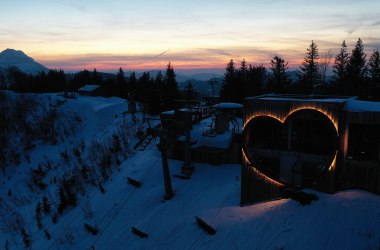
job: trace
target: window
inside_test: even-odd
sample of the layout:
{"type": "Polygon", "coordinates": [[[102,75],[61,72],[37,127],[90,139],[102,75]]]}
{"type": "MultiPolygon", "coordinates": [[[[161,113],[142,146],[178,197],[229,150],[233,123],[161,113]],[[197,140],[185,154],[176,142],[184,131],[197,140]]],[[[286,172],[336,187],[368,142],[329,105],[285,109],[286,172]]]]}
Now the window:
{"type": "Polygon", "coordinates": [[[376,125],[358,124],[349,124],[348,149],[347,156],[349,159],[364,160],[379,160],[379,150],[380,130],[380,126],[376,125]]]}

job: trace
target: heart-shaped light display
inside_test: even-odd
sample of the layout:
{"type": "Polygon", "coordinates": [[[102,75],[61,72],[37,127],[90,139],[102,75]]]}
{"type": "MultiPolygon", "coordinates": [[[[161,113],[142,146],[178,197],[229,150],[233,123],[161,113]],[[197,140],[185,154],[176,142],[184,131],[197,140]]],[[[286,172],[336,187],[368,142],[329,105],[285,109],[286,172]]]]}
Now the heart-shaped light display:
{"type": "Polygon", "coordinates": [[[245,123],[243,135],[244,139],[243,152],[246,158],[253,167],[262,174],[271,179],[279,182],[283,184],[307,184],[316,180],[324,172],[330,170],[335,163],[338,146],[338,138],[337,127],[334,121],[328,116],[319,110],[311,109],[300,109],[290,113],[282,119],[269,115],[262,114],[255,116],[245,123]]]}

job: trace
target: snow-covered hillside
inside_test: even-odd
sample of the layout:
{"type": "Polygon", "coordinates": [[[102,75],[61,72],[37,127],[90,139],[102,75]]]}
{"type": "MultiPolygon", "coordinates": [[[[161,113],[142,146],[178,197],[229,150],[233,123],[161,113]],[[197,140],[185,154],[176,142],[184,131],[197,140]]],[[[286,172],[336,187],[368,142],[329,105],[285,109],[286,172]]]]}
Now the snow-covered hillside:
{"type": "MultiPolygon", "coordinates": [[[[153,141],[144,152],[134,151],[133,146],[137,139],[135,135],[145,125],[142,121],[142,114],[137,114],[134,119],[131,114],[125,113],[127,106],[124,100],[117,98],[88,97],[78,96],[78,99],[68,99],[57,107],[61,114],[74,112],[80,120],[75,132],[59,139],[55,145],[42,141],[34,141],[36,147],[31,149],[29,163],[24,161],[1,174],[0,193],[0,248],[24,249],[22,229],[29,237],[31,249],[380,249],[380,197],[360,190],[350,190],[331,195],[310,191],[321,198],[306,207],[292,200],[285,199],[243,207],[239,207],[240,193],[240,166],[232,164],[219,165],[195,164],[195,172],[190,180],[175,178],[172,174],[179,174],[182,162],[173,160],[169,162],[175,196],[169,201],[163,201],[164,189],[160,154],[156,147],[157,141],[153,141]],[[99,182],[92,183],[81,176],[82,181],[88,182],[77,193],[77,204],[67,206],[62,214],[56,213],[59,202],[59,180],[68,175],[77,173],[74,168],[86,166],[96,172],[94,179],[99,182]],[[111,165],[108,178],[103,179],[102,168],[91,164],[101,164],[93,157],[99,145],[107,145],[111,151],[111,165]],[[199,217],[216,229],[216,235],[209,235],[196,224],[195,216],[199,217]],[[48,186],[42,189],[31,183],[31,173],[40,174],[40,180],[48,186]],[[125,142],[120,138],[121,150],[115,150],[114,134],[120,137],[125,136],[125,142]],[[146,233],[148,237],[142,238],[132,233],[132,226],[146,233]],[[140,181],[143,185],[139,188],[128,184],[127,177],[140,181]],[[45,213],[43,203],[44,195],[50,200],[51,210],[45,213]],[[39,227],[37,216],[38,201],[42,204],[39,227]],[[37,169],[40,164],[43,174],[37,169]]],[[[42,102],[62,100],[61,96],[53,94],[33,95],[42,102]]]]}
{"type": "Polygon", "coordinates": [[[18,68],[25,73],[36,74],[40,73],[42,71],[49,71],[46,67],[41,64],[37,62],[32,58],[28,56],[23,52],[19,50],[10,49],[6,49],[1,52],[0,53],[0,68],[7,68],[13,66],[17,67],[18,68]]]}

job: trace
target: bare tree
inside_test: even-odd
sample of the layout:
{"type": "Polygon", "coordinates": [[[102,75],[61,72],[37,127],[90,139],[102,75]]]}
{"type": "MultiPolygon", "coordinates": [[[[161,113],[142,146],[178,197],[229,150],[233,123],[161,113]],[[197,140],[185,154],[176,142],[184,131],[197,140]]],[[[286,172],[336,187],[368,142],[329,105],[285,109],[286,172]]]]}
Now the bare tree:
{"type": "Polygon", "coordinates": [[[319,72],[321,76],[321,84],[325,84],[326,79],[326,75],[330,66],[333,56],[331,50],[329,50],[323,54],[319,59],[319,72]]]}

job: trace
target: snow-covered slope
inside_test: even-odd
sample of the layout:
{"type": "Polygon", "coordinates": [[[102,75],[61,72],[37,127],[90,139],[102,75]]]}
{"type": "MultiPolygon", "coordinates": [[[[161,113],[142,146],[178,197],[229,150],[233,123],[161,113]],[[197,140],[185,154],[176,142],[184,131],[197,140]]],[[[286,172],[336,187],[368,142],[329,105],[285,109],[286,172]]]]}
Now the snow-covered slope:
{"type": "Polygon", "coordinates": [[[44,66],[25,54],[25,53],[20,50],[8,49],[6,49],[1,52],[0,53],[0,68],[7,68],[13,66],[17,67],[22,71],[26,73],[35,74],[39,73],[42,71],[47,71],[48,69],[44,66]]]}
{"type": "MultiPolygon", "coordinates": [[[[62,163],[61,153],[63,149],[73,147],[82,141],[89,146],[94,139],[99,140],[106,138],[123,123],[124,130],[135,130],[133,119],[138,119],[137,126],[143,126],[140,113],[134,118],[129,114],[125,114],[126,104],[124,100],[117,98],[85,97],[80,96],[75,100],[67,100],[61,107],[62,111],[74,110],[83,121],[74,136],[61,141],[56,146],[38,141],[30,156],[30,163],[24,161],[18,166],[0,175],[0,244],[2,249],[7,244],[10,249],[24,249],[24,244],[20,230],[9,231],[9,218],[18,213],[22,216],[27,233],[30,235],[31,249],[303,249],[378,249],[380,242],[380,197],[360,190],[350,190],[331,195],[310,191],[318,195],[320,199],[307,206],[303,206],[292,200],[285,199],[243,207],[239,207],[240,193],[240,166],[231,164],[216,166],[205,164],[195,164],[195,171],[190,181],[172,177],[172,183],[175,194],[171,200],[163,201],[164,189],[160,154],[156,148],[157,140],[152,142],[145,151],[129,152],[114,169],[113,173],[107,181],[103,182],[103,190],[96,186],[86,185],[83,194],[79,194],[77,207],[68,207],[58,218],[56,223],[52,223],[52,216],[56,210],[58,199],[54,177],[70,166],[62,163]],[[30,169],[47,160],[51,161],[52,168],[43,178],[50,186],[44,190],[31,191],[27,184],[30,169]],[[42,229],[38,228],[36,221],[36,205],[43,195],[47,195],[52,202],[52,212],[42,215],[42,229]],[[217,232],[214,236],[209,235],[198,226],[195,220],[196,215],[215,228],[217,232]],[[131,232],[132,226],[148,234],[148,238],[140,238],[131,232]],[[139,189],[128,184],[127,177],[140,181],[142,185],[139,189]],[[84,222],[99,230],[95,235],[85,229],[84,222]],[[47,231],[52,239],[47,239],[47,231]],[[12,196],[7,191],[12,189],[12,196]]],[[[182,162],[169,160],[171,175],[179,174],[182,162]]],[[[36,95],[36,98],[54,100],[57,95],[36,95]]],[[[132,147],[137,138],[131,136],[129,142],[132,147]]]]}

